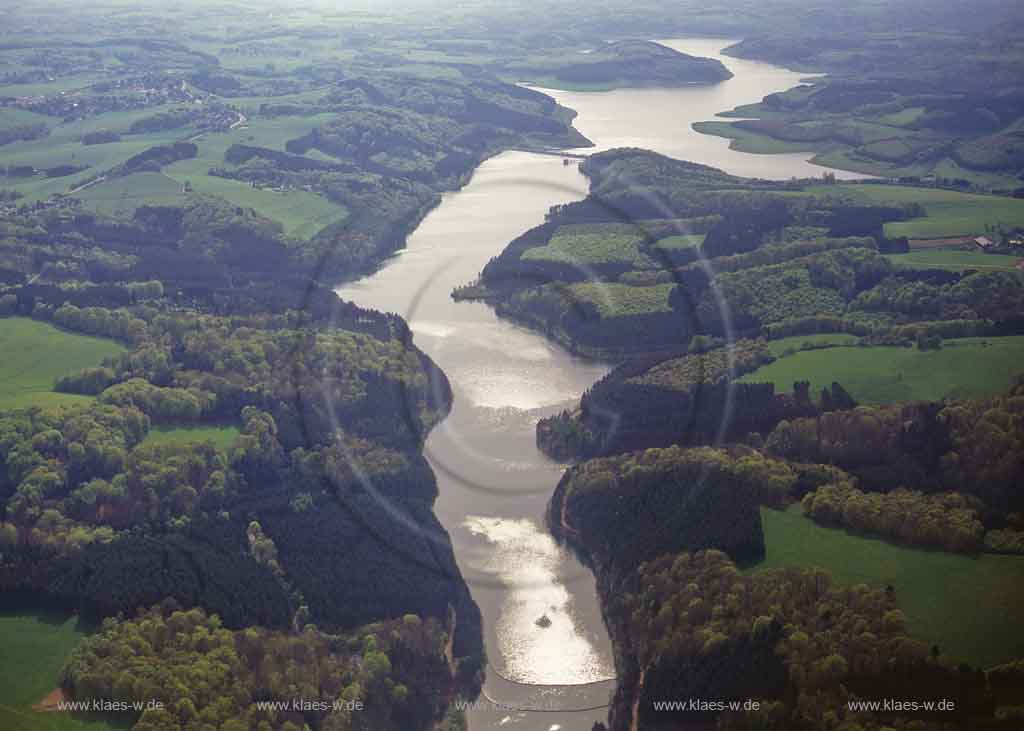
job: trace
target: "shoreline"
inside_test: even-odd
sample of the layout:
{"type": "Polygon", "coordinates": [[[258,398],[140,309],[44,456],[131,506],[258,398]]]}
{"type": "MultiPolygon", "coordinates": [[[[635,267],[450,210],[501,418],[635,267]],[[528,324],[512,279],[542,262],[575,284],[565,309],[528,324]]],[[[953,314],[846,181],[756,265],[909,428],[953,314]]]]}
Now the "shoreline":
{"type": "MultiPolygon", "coordinates": [[[[469,184],[486,161],[503,153],[517,151],[531,154],[577,160],[583,160],[589,158],[589,153],[582,154],[579,147],[562,149],[525,147],[520,145],[496,150],[483,157],[471,171],[461,177],[457,186],[441,193],[436,201],[414,222],[410,222],[403,237],[395,242],[395,246],[373,266],[372,270],[346,280],[333,283],[335,289],[347,284],[358,283],[379,272],[395,261],[395,253],[409,246],[409,240],[430,213],[438,207],[449,194],[461,191],[469,184]]],[[[614,354],[579,347],[568,338],[538,327],[527,319],[516,317],[491,298],[485,297],[483,302],[503,320],[520,326],[525,325],[532,332],[542,337],[545,342],[556,345],[568,354],[596,360],[605,360],[614,354]]],[[[614,633],[607,620],[607,587],[603,587],[601,572],[590,569],[597,585],[597,597],[602,621],[611,639],[613,659],[616,667],[616,677],[598,681],[598,684],[615,682],[615,696],[629,685],[628,678],[623,677],[621,669],[627,666],[619,656],[622,650],[621,643],[615,641],[614,633]]],[[[572,684],[562,686],[540,683],[516,683],[530,688],[565,687],[584,684],[572,684]]],[[[554,101],[572,112],[574,129],[579,116],[579,111],[560,102],[553,96],[554,101]]],[[[497,678],[503,678],[488,661],[487,666],[497,678]]],[[[453,296],[449,291],[449,296],[456,300],[477,298],[453,296]]],[[[726,39],[714,39],[723,43],[723,47],[729,43],[726,39]]],[[[499,254],[510,244],[506,241],[499,254]]],[[[360,305],[377,309],[376,305],[360,305]]],[[[359,303],[358,297],[348,300],[359,303]]],[[[548,497],[549,505],[553,494],[548,497]]]]}

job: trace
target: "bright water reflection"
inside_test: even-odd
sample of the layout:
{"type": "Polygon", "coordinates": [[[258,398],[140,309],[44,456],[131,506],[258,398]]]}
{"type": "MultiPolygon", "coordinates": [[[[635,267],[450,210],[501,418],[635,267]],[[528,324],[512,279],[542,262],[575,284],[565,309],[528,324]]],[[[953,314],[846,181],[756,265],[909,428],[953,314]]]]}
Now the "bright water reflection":
{"type": "MultiPolygon", "coordinates": [[[[563,470],[538,452],[533,432],[537,419],[571,405],[608,367],[576,358],[540,335],[498,318],[485,304],[452,301],[451,289],[474,279],[485,264],[519,234],[540,223],[550,206],[584,198],[587,184],[575,167],[556,157],[510,151],[484,162],[463,190],[449,193],[408,239],[407,247],[375,274],[337,289],[342,297],[365,307],[399,313],[411,323],[417,345],[434,359],[451,380],[455,402],[450,416],[432,432],[424,449],[440,483],[436,513],[450,535],[459,564],[482,611],[490,669],[484,692],[491,698],[520,707],[557,702],[570,709],[606,703],[612,684],[560,687],[613,677],[612,653],[596,599],[593,576],[550,538],[543,524],[546,503],[563,470]]],[[[824,170],[807,162],[808,154],[764,156],[730,151],[726,140],[696,133],[689,124],[797,84],[802,75],[765,64],[721,57],[736,77],[715,86],[585,93],[551,92],[560,102],[579,111],[575,125],[601,149],[632,145],[723,168],[729,173],[776,178],[821,174],[824,170]]],[[[482,707],[468,713],[471,728],[585,731],[606,715],[603,710],[575,714],[512,712],[482,707]]],[[[666,45],[698,55],[717,57],[726,40],[665,40],[666,45]]]]}

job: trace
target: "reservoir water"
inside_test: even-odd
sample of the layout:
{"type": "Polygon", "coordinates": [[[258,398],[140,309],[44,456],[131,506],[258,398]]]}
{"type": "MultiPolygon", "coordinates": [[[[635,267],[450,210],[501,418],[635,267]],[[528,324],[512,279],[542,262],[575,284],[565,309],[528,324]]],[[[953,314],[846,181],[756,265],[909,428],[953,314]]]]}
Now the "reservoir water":
{"type": "MultiPolygon", "coordinates": [[[[584,198],[588,190],[584,176],[557,156],[512,151],[486,160],[463,189],[447,194],[409,238],[406,245],[375,274],[340,287],[337,294],[364,307],[398,313],[410,323],[417,345],[434,359],[450,380],[454,398],[451,414],[431,432],[424,450],[440,484],[435,513],[450,535],[457,560],[483,615],[488,667],[483,699],[468,715],[471,730],[590,731],[594,721],[603,720],[614,683],[612,651],[600,614],[593,575],[551,539],[544,526],[545,505],[565,467],[543,456],[534,445],[537,419],[575,404],[582,392],[607,371],[608,365],[581,360],[540,335],[498,318],[486,304],[452,300],[451,289],[475,279],[485,264],[519,234],[542,222],[550,206],[584,198]]],[[[661,43],[695,55],[721,58],[735,78],[714,86],[593,92],[546,92],[579,113],[574,125],[601,150],[621,146],[637,146],[721,168],[731,173],[781,179],[820,174],[825,170],[808,162],[809,155],[752,155],[729,150],[727,140],[695,133],[689,125],[797,84],[804,75],[766,64],[721,57],[719,51],[731,42],[719,39],[680,39],[661,43]]]]}
{"type": "MultiPolygon", "coordinates": [[[[729,139],[696,133],[691,126],[694,122],[713,120],[716,114],[759,101],[767,94],[797,86],[809,74],[796,72],[763,62],[732,58],[720,53],[733,42],[707,38],[659,40],[661,44],[685,53],[720,60],[733,74],[733,78],[719,84],[694,86],[680,89],[622,89],[605,92],[573,92],[541,89],[560,103],[579,112],[573,125],[596,145],[588,151],[598,151],[620,147],[639,147],[656,151],[674,158],[710,165],[736,175],[784,180],[793,177],[820,177],[826,169],[808,162],[814,153],[752,154],[729,149],[729,139]]],[[[830,170],[840,179],[855,179],[867,176],[842,170],[830,170]]]]}

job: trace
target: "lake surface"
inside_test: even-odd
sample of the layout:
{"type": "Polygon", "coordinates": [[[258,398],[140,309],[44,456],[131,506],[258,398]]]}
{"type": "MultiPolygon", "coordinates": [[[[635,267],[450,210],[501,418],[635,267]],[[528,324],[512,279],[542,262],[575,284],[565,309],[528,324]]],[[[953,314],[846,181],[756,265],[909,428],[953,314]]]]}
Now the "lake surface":
{"type": "Polygon", "coordinates": [[[696,133],[691,126],[694,122],[714,120],[716,114],[759,101],[767,94],[796,86],[809,76],[763,62],[732,58],[721,54],[721,50],[734,42],[720,39],[677,39],[657,41],[680,52],[719,60],[734,74],[733,78],[715,85],[673,89],[623,89],[604,92],[579,92],[539,89],[579,113],[573,125],[596,145],[582,152],[600,151],[620,147],[639,147],[653,150],[675,158],[706,164],[736,175],[783,180],[793,177],[818,177],[828,170],[839,179],[860,179],[868,176],[852,172],[827,168],[808,162],[814,153],[752,154],[729,149],[730,139],[696,133]]]}
{"type": "MultiPolygon", "coordinates": [[[[438,478],[439,496],[434,511],[450,535],[458,563],[482,612],[489,664],[483,699],[468,715],[471,731],[497,728],[536,731],[590,731],[594,721],[602,720],[615,683],[612,651],[600,614],[593,575],[548,535],[543,522],[546,504],[565,467],[543,456],[534,445],[537,419],[575,405],[583,391],[608,371],[608,365],[576,358],[542,336],[497,317],[486,304],[451,300],[451,289],[475,279],[483,266],[516,236],[542,222],[550,206],[585,198],[588,184],[574,165],[565,166],[558,156],[509,151],[483,162],[464,189],[447,194],[408,239],[407,246],[373,275],[340,287],[337,294],[362,306],[400,314],[411,324],[416,344],[433,358],[450,380],[454,396],[453,412],[429,436],[424,451],[438,478]]],[[[776,178],[821,174],[825,169],[806,162],[809,155],[753,155],[728,150],[728,140],[694,133],[689,124],[796,85],[803,75],[766,64],[721,57],[718,52],[730,41],[698,39],[663,41],[665,45],[697,55],[721,58],[736,76],[715,86],[599,92],[548,92],[560,102],[580,112],[574,124],[602,150],[627,144],[719,167],[731,173],[776,178]]]]}

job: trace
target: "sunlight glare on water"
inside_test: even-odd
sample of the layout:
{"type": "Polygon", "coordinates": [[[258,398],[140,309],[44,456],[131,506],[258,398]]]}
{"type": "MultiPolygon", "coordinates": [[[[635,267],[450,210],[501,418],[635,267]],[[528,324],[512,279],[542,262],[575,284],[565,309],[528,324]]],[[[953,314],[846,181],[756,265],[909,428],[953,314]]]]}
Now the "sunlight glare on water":
{"type": "Polygon", "coordinates": [[[495,578],[507,583],[509,587],[498,621],[497,630],[504,667],[501,673],[520,682],[547,684],[595,682],[614,676],[614,671],[596,651],[578,625],[572,609],[572,596],[559,579],[558,570],[563,560],[562,550],[547,532],[530,520],[469,516],[464,524],[475,535],[481,535],[495,547],[481,570],[493,572],[495,578]],[[538,623],[545,616],[551,624],[543,628],[538,623]]]}
{"type": "MultiPolygon", "coordinates": [[[[487,304],[452,300],[452,289],[475,280],[488,261],[519,235],[542,222],[550,206],[584,198],[588,185],[575,164],[564,165],[559,157],[510,150],[482,162],[465,188],[444,194],[442,204],[428,214],[408,240],[408,246],[374,274],[338,288],[339,295],[362,306],[402,315],[411,324],[416,344],[446,372],[455,397],[451,413],[428,437],[424,452],[439,481],[435,511],[451,539],[461,569],[482,612],[489,664],[486,685],[501,702],[528,706],[546,693],[560,693],[569,707],[594,709],[577,713],[508,713],[506,708],[476,708],[466,714],[472,731],[514,727],[522,731],[589,731],[595,721],[607,718],[602,707],[612,684],[551,688],[614,678],[611,644],[602,622],[593,578],[571,553],[559,547],[544,528],[547,503],[563,469],[537,451],[534,428],[538,417],[576,406],[581,394],[608,371],[609,366],[576,358],[542,335],[500,318],[487,304]],[[536,623],[544,615],[551,623],[544,628],[536,623]]],[[[597,144],[585,154],[619,145],[640,145],[661,153],[718,166],[731,173],[786,178],[795,175],[820,175],[825,170],[808,162],[809,153],[752,155],[729,149],[728,140],[694,132],[692,123],[795,85],[803,75],[767,64],[723,58],[737,77],[716,86],[663,89],[625,89],[609,92],[550,92],[553,97],[580,113],[573,124],[597,144]]],[[[726,40],[691,39],[665,42],[678,49],[717,58],[726,40]]]]}

